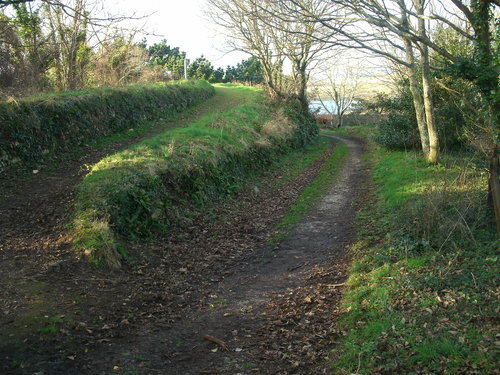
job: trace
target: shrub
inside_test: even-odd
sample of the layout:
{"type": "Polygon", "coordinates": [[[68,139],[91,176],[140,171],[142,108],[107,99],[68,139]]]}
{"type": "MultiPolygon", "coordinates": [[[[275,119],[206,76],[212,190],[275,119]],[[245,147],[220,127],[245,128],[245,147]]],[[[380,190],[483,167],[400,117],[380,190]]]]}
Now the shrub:
{"type": "Polygon", "coordinates": [[[43,154],[65,150],[97,138],[135,126],[138,121],[148,120],[171,115],[213,95],[215,90],[206,81],[189,81],[178,84],[161,83],[113,88],[96,89],[79,92],[69,92],[0,102],[0,172],[8,166],[17,162],[30,162],[38,160],[43,154]]]}
{"type": "Polygon", "coordinates": [[[407,114],[390,113],[387,119],[380,122],[378,126],[378,131],[375,137],[375,141],[379,144],[391,150],[404,150],[418,148],[419,144],[419,138],[418,129],[416,125],[415,116],[411,117],[407,114]]]}
{"type": "MultiPolygon", "coordinates": [[[[490,134],[485,134],[485,128],[492,128],[487,123],[484,106],[479,95],[472,85],[462,80],[456,79],[452,80],[447,77],[436,77],[432,84],[435,120],[440,141],[440,147],[442,151],[454,151],[472,147],[479,137],[493,139],[490,134]]],[[[392,150],[420,149],[420,142],[414,108],[407,81],[403,80],[399,86],[399,91],[391,97],[381,95],[368,105],[368,109],[375,109],[387,114],[388,118],[379,124],[379,133],[375,139],[377,143],[392,150]]],[[[491,149],[491,143],[484,148],[491,149]]]]}
{"type": "Polygon", "coordinates": [[[319,128],[315,116],[309,112],[305,113],[304,112],[299,102],[292,99],[282,104],[285,111],[285,114],[292,122],[301,125],[296,127],[294,138],[295,146],[301,147],[309,143],[313,139],[317,137],[319,133],[319,128]]]}

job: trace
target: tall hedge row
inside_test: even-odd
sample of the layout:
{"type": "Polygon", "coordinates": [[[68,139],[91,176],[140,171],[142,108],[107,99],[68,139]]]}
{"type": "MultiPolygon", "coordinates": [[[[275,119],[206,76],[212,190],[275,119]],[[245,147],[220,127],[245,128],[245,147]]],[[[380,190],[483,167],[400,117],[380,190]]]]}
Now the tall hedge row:
{"type": "Polygon", "coordinates": [[[136,126],[139,121],[165,117],[180,111],[215,94],[214,88],[205,81],[188,81],[177,84],[158,83],[145,85],[137,85],[119,88],[108,88],[58,94],[40,97],[34,97],[15,100],[0,101],[0,172],[8,166],[19,161],[29,162],[38,160],[44,154],[56,151],[66,150],[94,139],[136,126]]]}

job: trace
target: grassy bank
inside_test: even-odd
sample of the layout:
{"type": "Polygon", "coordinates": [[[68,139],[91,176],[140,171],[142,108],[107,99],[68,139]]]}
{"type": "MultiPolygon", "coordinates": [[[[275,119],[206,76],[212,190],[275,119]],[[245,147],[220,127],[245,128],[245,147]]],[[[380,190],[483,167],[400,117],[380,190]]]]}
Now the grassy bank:
{"type": "Polygon", "coordinates": [[[139,143],[123,151],[108,157],[95,164],[78,188],[76,198],[76,215],[74,229],[76,246],[93,261],[117,268],[127,256],[125,251],[120,245],[120,238],[137,239],[147,238],[176,226],[186,224],[199,208],[239,189],[243,180],[255,171],[270,165],[276,157],[309,142],[317,133],[317,126],[307,119],[301,118],[293,104],[278,107],[267,102],[259,89],[241,86],[231,88],[233,94],[246,98],[244,103],[221,112],[216,108],[209,114],[199,117],[187,127],[174,129],[139,143]]]}
{"type": "Polygon", "coordinates": [[[345,335],[334,352],[332,364],[335,374],[492,374],[497,372],[498,342],[496,336],[498,332],[498,268],[497,261],[499,244],[490,213],[487,209],[487,173],[484,162],[467,155],[443,155],[443,165],[430,166],[421,158],[412,153],[390,152],[379,149],[370,154],[368,158],[373,165],[374,182],[377,188],[373,204],[365,208],[359,215],[359,238],[353,249],[354,259],[343,304],[345,312],[340,326],[345,335]]]}
{"type": "Polygon", "coordinates": [[[153,120],[161,117],[167,118],[213,95],[215,89],[205,81],[186,81],[174,84],[164,83],[87,90],[45,95],[0,101],[0,172],[12,165],[37,161],[49,154],[66,151],[101,137],[135,127],[145,120],[153,120]]]}

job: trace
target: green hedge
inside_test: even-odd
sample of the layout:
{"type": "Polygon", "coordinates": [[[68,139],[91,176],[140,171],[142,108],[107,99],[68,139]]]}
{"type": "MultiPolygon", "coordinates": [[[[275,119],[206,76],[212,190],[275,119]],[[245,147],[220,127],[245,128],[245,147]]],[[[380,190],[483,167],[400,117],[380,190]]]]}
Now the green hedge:
{"type": "Polygon", "coordinates": [[[234,87],[235,93],[248,93],[247,102],[221,113],[216,110],[186,128],[178,128],[144,141],[124,151],[106,158],[95,165],[77,189],[75,231],[76,246],[92,260],[113,267],[119,267],[126,253],[120,248],[120,238],[139,239],[166,232],[170,228],[189,220],[189,215],[203,206],[213,202],[238,189],[245,178],[272,163],[280,155],[308,143],[317,133],[317,126],[313,118],[301,116],[295,103],[273,106],[265,102],[259,89],[246,87],[234,87]]]}
{"type": "Polygon", "coordinates": [[[0,172],[11,164],[18,162],[30,162],[38,160],[42,155],[55,151],[67,150],[96,138],[108,135],[137,125],[139,121],[148,120],[171,115],[213,95],[215,89],[205,81],[188,81],[175,84],[160,83],[113,88],[96,89],[78,92],[72,92],[4,101],[0,101],[0,172]]]}

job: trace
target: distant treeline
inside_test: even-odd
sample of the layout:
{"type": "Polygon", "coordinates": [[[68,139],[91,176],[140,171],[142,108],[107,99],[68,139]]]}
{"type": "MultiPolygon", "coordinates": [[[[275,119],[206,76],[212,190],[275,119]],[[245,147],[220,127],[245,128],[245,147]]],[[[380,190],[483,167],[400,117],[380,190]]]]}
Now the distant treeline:
{"type": "MultiPolygon", "coordinates": [[[[240,62],[235,66],[227,66],[226,69],[220,68],[214,68],[213,64],[202,55],[194,60],[189,62],[187,70],[187,76],[191,79],[199,79],[206,80],[212,83],[243,82],[253,84],[258,84],[263,81],[261,65],[258,59],[254,57],[249,58],[240,62]]],[[[165,39],[160,42],[152,45],[148,47],[145,39],[137,46],[147,51],[148,60],[145,66],[161,72],[162,78],[173,79],[180,79],[184,78],[184,60],[187,54],[176,47],[170,47],[165,39]]]]}
{"type": "MultiPolygon", "coordinates": [[[[137,42],[133,32],[111,27],[99,32],[95,29],[105,21],[94,19],[84,0],[75,0],[71,7],[59,2],[20,2],[13,4],[0,6],[0,96],[24,96],[43,92],[75,90],[88,88],[123,85],[181,79],[185,78],[184,63],[187,54],[178,47],[172,47],[164,40],[148,46],[146,39],[137,42]]],[[[242,61],[235,66],[216,69],[210,61],[202,56],[195,59],[188,65],[187,73],[188,79],[203,79],[213,82],[230,82],[235,81],[257,84],[262,82],[261,65],[257,59],[251,58],[242,61]]]]}

